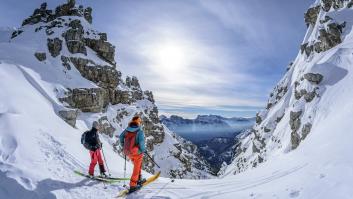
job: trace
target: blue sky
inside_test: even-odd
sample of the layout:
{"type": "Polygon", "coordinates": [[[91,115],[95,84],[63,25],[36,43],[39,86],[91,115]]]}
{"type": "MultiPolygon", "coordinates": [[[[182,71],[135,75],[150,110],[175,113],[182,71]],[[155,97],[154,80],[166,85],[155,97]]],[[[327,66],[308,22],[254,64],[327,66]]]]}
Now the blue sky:
{"type": "MultiPolygon", "coordinates": [[[[303,20],[304,13],[313,1],[309,0],[249,0],[245,1],[239,0],[153,0],[147,1],[137,0],[133,1],[113,0],[98,1],[94,0],[77,0],[76,3],[93,7],[93,24],[98,30],[108,33],[108,40],[116,46],[116,57],[118,68],[125,75],[134,75],[138,77],[143,88],[153,91],[160,113],[169,115],[176,114],[191,118],[199,114],[219,114],[225,116],[254,116],[257,111],[265,106],[269,93],[284,73],[287,65],[295,58],[306,30],[303,20]]],[[[33,10],[38,7],[42,1],[36,0],[0,0],[0,26],[19,26],[24,18],[32,14],[33,10]]],[[[52,8],[63,1],[53,0],[47,3],[52,8]]]]}

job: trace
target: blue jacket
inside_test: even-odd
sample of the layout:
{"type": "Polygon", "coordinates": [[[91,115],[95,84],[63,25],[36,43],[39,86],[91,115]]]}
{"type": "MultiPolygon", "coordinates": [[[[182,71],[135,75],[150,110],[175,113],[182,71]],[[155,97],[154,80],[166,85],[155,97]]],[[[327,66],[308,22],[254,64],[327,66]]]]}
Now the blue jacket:
{"type": "Polygon", "coordinates": [[[145,138],[144,133],[140,127],[140,126],[135,125],[131,125],[125,129],[120,135],[119,138],[121,145],[122,146],[124,146],[124,142],[125,134],[128,132],[133,132],[137,133],[135,143],[138,145],[139,149],[139,154],[144,153],[146,151],[145,142],[145,138]]]}

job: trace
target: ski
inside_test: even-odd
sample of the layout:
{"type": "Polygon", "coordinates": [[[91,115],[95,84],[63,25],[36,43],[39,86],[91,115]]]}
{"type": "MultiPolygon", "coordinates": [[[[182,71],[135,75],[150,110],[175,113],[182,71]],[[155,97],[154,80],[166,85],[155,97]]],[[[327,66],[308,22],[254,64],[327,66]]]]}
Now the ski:
{"type": "Polygon", "coordinates": [[[95,176],[91,176],[87,174],[77,171],[74,171],[74,173],[80,176],[89,178],[90,179],[99,181],[107,183],[113,183],[118,182],[124,180],[130,180],[130,178],[119,178],[107,177],[95,176]]]}
{"type": "MultiPolygon", "coordinates": [[[[159,170],[159,172],[152,176],[146,179],[146,182],[141,185],[143,186],[139,187],[141,188],[135,191],[130,193],[138,192],[136,191],[138,191],[149,184],[153,182],[159,177],[161,172],[159,170]]],[[[117,197],[115,198],[119,198],[124,197],[130,194],[129,189],[125,189],[121,191],[120,191],[117,197]]]]}

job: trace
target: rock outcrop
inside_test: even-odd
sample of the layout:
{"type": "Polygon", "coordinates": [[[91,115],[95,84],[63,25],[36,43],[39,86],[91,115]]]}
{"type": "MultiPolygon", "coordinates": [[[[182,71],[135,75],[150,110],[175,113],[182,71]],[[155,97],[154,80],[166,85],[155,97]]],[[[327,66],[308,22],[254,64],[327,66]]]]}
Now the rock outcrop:
{"type": "Polygon", "coordinates": [[[306,12],[304,16],[305,22],[307,25],[307,26],[311,25],[314,26],[316,22],[321,7],[319,6],[314,6],[316,7],[309,8],[307,12],[306,12]]]}
{"type": "Polygon", "coordinates": [[[121,81],[121,72],[112,67],[107,65],[103,66],[101,66],[88,59],[74,57],[70,57],[70,60],[76,68],[81,74],[81,75],[87,79],[96,83],[101,87],[106,88],[110,88],[114,89],[121,81]]]}
{"type": "Polygon", "coordinates": [[[319,84],[322,81],[323,77],[321,74],[315,73],[306,73],[305,75],[304,73],[304,78],[310,82],[315,84],[319,84]]]}
{"type": "Polygon", "coordinates": [[[57,57],[60,53],[60,52],[62,49],[62,40],[59,39],[59,38],[56,38],[52,39],[48,39],[47,42],[48,49],[52,57],[57,57]]]}
{"type": "Polygon", "coordinates": [[[342,42],[341,36],[343,31],[343,28],[345,28],[346,24],[345,22],[341,24],[333,23],[328,23],[331,20],[328,20],[327,24],[326,23],[326,28],[319,29],[319,35],[317,39],[318,40],[312,41],[310,45],[309,42],[307,42],[301,45],[301,53],[305,52],[306,56],[310,56],[310,54],[314,51],[318,53],[326,51],[336,46],[342,42]]]}
{"type": "Polygon", "coordinates": [[[60,115],[61,119],[62,118],[70,125],[73,127],[75,127],[76,123],[76,121],[79,111],[77,110],[62,110],[57,113],[60,115]]]}
{"type": "Polygon", "coordinates": [[[52,11],[54,10],[48,10],[47,7],[47,3],[42,3],[39,9],[35,9],[32,15],[23,21],[22,26],[36,24],[40,22],[45,22],[47,23],[52,21],[59,17],[64,16],[76,16],[80,17],[84,16],[85,19],[90,23],[92,22],[92,18],[91,14],[93,9],[89,7],[85,9],[84,10],[82,6],[76,7],[75,6],[75,0],[69,0],[68,3],[56,7],[55,12],[52,11]]]}
{"type": "Polygon", "coordinates": [[[80,24],[80,20],[74,20],[70,22],[69,27],[71,27],[71,29],[69,29],[64,33],[64,37],[69,51],[74,54],[77,53],[81,53],[87,55],[85,44],[83,41],[83,37],[84,31],[82,25],[80,24]]]}
{"type": "Polygon", "coordinates": [[[79,109],[83,112],[94,112],[92,113],[102,112],[105,107],[107,106],[109,101],[108,94],[105,89],[101,88],[75,88],[77,89],[69,90],[66,94],[67,96],[59,99],[63,102],[66,102],[70,107],[79,109]]]}
{"type": "Polygon", "coordinates": [[[113,65],[117,64],[116,63],[114,59],[115,49],[115,47],[111,44],[108,42],[101,39],[96,39],[86,38],[85,41],[86,45],[96,52],[99,56],[109,63],[113,65]]]}
{"type": "Polygon", "coordinates": [[[46,60],[46,53],[42,52],[44,53],[40,52],[37,52],[34,54],[36,58],[40,61],[42,61],[46,60]]]}

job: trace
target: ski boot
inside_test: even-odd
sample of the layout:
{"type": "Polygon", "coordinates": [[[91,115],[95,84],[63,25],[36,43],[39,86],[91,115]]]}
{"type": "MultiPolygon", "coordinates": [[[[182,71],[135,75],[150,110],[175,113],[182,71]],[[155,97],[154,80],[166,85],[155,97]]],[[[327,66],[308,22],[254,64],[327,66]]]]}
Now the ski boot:
{"type": "Polygon", "coordinates": [[[137,183],[137,184],[141,186],[146,182],[146,179],[145,178],[141,178],[141,175],[137,183]]]}
{"type": "Polygon", "coordinates": [[[105,172],[101,172],[100,175],[100,177],[104,178],[108,178],[108,176],[105,172]]]}
{"type": "Polygon", "coordinates": [[[88,177],[88,178],[92,178],[91,179],[95,177],[94,174],[90,174],[89,172],[88,177]]]}
{"type": "Polygon", "coordinates": [[[138,184],[138,185],[130,187],[129,189],[129,193],[135,192],[135,191],[139,190],[142,186],[138,184]]]}

